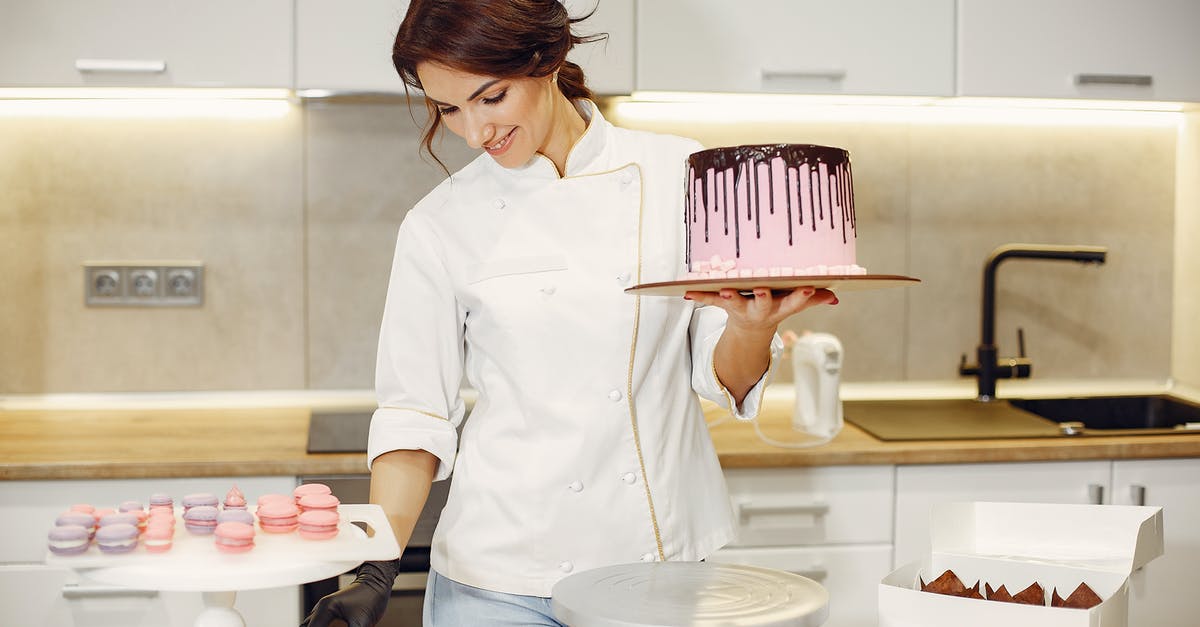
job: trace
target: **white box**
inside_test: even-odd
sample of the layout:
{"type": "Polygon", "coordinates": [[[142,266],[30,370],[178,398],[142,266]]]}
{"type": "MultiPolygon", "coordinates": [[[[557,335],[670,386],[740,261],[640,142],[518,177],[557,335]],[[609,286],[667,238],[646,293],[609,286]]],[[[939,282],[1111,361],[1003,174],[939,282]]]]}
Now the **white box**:
{"type": "Polygon", "coordinates": [[[1163,553],[1163,519],[1160,507],[971,502],[935,505],[931,514],[931,554],[927,559],[902,566],[885,577],[879,585],[879,627],[1074,627],[1125,627],[1128,622],[1128,580],[1131,573],[1163,553]],[[1003,584],[1014,595],[1036,581],[1046,590],[1046,607],[956,597],[920,591],[918,576],[929,582],[948,569],[953,570],[968,588],[978,581],[996,588],[1003,584]],[[1083,581],[1105,601],[1087,610],[1049,607],[1049,598],[1055,587],[1064,599],[1083,581]]]}

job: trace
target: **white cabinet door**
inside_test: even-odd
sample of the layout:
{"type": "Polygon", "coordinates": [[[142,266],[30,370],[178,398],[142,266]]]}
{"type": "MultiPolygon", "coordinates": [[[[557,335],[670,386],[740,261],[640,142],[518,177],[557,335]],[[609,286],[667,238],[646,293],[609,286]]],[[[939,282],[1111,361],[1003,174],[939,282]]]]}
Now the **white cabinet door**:
{"type": "Polygon", "coordinates": [[[0,86],[176,86],[289,87],[291,82],[292,13],[291,0],[212,0],[188,3],[182,0],[93,0],[86,2],[6,2],[0,24],[0,86]]]}
{"type": "Polygon", "coordinates": [[[905,95],[953,95],[954,70],[954,0],[843,0],[835,3],[812,0],[650,0],[638,4],[637,37],[637,86],[639,90],[905,95]]]}
{"type": "Polygon", "coordinates": [[[939,503],[962,501],[1027,502],[1044,503],[1099,503],[1104,501],[1106,489],[1110,482],[1111,463],[1107,461],[1088,461],[1084,462],[1056,462],[898,466],[896,473],[896,523],[894,563],[896,567],[929,556],[929,519],[932,506],[939,503]]]}
{"type": "MultiPolygon", "coordinates": [[[[221,495],[235,484],[252,500],[266,493],[289,493],[297,484],[295,477],[216,477],[189,479],[88,480],[58,481],[0,481],[0,519],[7,521],[0,539],[0,607],[10,607],[7,596],[17,589],[27,598],[52,599],[42,613],[29,608],[30,621],[13,624],[71,625],[64,616],[70,616],[73,624],[89,626],[120,625],[186,627],[192,625],[203,607],[200,594],[184,592],[142,592],[95,585],[66,570],[41,565],[46,552],[46,533],[58,515],[74,503],[87,503],[99,507],[115,507],[125,500],[138,500],[145,504],[150,494],[160,492],[171,494],[178,504],[183,495],[198,492],[212,492],[221,495]]],[[[273,627],[293,626],[299,623],[300,600],[298,586],[238,592],[235,606],[249,624],[273,627]]]]}
{"type": "Polygon", "coordinates": [[[712,562],[749,565],[793,572],[814,580],[823,585],[830,595],[829,617],[823,627],[874,627],[877,623],[878,582],[891,571],[891,544],[871,544],[867,545],[819,547],[780,547],[719,550],[707,559],[712,562]]]}
{"type": "MultiPolygon", "coordinates": [[[[391,62],[391,53],[396,33],[409,5],[408,0],[358,0],[348,3],[337,0],[296,0],[296,88],[359,92],[404,93],[404,87],[391,62]]],[[[592,16],[574,27],[577,32],[583,34],[608,32],[608,40],[577,46],[568,58],[582,66],[591,88],[598,94],[628,94],[633,87],[633,0],[567,0],[566,5],[571,16],[581,16],[596,8],[592,16]]]]}
{"type": "Polygon", "coordinates": [[[1164,554],[1131,577],[1129,625],[1151,627],[1189,627],[1196,624],[1200,611],[1200,598],[1195,593],[1195,577],[1200,559],[1200,459],[1117,461],[1113,463],[1112,504],[1158,506],[1163,508],[1164,554]]]}
{"type": "Polygon", "coordinates": [[[787,546],[841,543],[890,543],[892,527],[893,466],[831,466],[806,468],[727,469],[725,475],[733,507],[739,522],[738,537],[730,546],[787,546]]]}
{"type": "Polygon", "coordinates": [[[958,91],[960,95],[1107,99],[1200,100],[1200,76],[1196,63],[1200,56],[1200,4],[1194,0],[1056,0],[1050,3],[1039,0],[959,0],[958,91]]]}

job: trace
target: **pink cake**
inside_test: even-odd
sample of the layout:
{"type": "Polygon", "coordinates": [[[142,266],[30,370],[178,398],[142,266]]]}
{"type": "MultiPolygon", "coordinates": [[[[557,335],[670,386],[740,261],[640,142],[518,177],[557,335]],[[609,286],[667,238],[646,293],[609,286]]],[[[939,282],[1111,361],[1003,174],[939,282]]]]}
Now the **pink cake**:
{"type": "Polygon", "coordinates": [[[714,148],[694,153],[688,159],[685,219],[687,226],[686,257],[687,279],[710,279],[828,275],[864,275],[867,271],[855,263],[856,224],[851,167],[847,151],[818,145],[772,144],[714,148]]]}

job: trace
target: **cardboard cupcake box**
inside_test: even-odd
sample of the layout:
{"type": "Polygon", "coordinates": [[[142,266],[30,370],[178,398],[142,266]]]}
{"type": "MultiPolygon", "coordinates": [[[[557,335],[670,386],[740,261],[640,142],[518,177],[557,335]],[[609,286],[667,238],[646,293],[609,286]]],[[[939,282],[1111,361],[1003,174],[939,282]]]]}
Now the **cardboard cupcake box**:
{"type": "Polygon", "coordinates": [[[1159,507],[970,502],[937,505],[931,513],[931,554],[923,560],[903,565],[884,578],[879,585],[879,627],[1012,627],[1125,627],[1128,623],[1129,578],[1132,573],[1163,553],[1163,513],[1159,507]],[[1004,586],[1014,594],[1036,581],[1045,589],[1046,606],[1038,606],[958,597],[921,591],[920,581],[930,582],[949,568],[969,587],[980,581],[979,588],[1004,586]],[[1089,610],[1049,606],[1053,589],[1066,598],[1083,581],[1104,600],[1089,610]]]}

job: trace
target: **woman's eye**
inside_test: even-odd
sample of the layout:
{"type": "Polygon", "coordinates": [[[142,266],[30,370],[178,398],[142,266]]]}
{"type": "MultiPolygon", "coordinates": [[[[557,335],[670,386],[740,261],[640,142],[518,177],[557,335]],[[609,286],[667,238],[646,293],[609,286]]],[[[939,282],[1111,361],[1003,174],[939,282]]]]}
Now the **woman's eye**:
{"type": "Polygon", "coordinates": [[[499,103],[504,99],[507,93],[507,90],[501,92],[495,96],[490,98],[483,98],[482,101],[483,102],[490,105],[499,103]]]}
{"type": "Polygon", "coordinates": [[[438,113],[443,116],[449,115],[457,111],[459,109],[456,107],[438,107],[438,113]]]}

